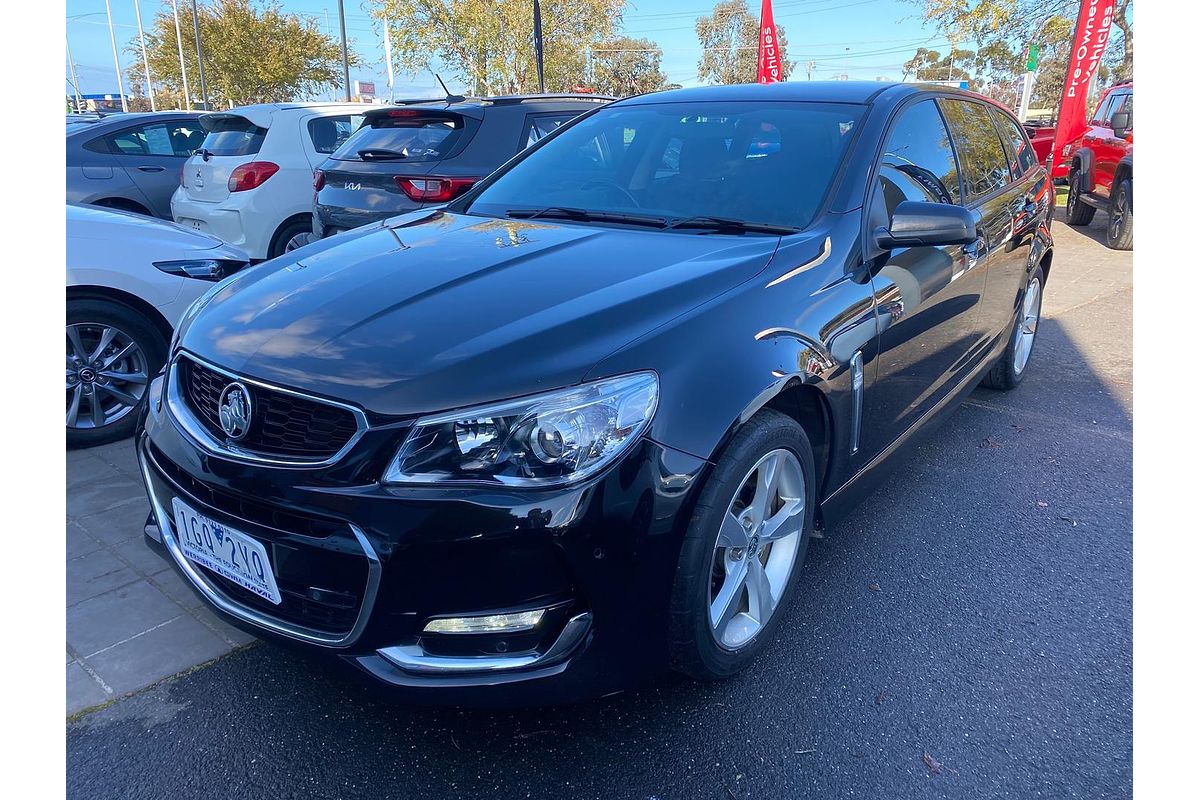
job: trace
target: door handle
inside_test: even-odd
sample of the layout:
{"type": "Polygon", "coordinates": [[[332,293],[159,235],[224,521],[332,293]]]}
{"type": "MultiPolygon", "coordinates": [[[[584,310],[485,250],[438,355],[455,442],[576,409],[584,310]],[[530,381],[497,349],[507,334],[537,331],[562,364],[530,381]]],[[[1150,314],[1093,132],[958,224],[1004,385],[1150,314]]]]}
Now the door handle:
{"type": "Polygon", "coordinates": [[[964,271],[970,270],[977,265],[980,257],[980,250],[984,244],[984,239],[981,236],[974,241],[962,247],[962,251],[965,263],[964,267],[964,271]]]}
{"type": "Polygon", "coordinates": [[[144,172],[162,172],[165,168],[161,166],[153,165],[142,165],[137,167],[138,170],[144,172]]]}

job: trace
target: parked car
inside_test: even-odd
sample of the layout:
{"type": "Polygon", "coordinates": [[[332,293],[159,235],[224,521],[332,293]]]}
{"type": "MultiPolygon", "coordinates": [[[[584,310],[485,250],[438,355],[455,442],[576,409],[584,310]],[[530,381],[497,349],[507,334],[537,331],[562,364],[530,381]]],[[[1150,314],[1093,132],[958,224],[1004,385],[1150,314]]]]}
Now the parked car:
{"type": "Polygon", "coordinates": [[[421,207],[450,201],[520,151],[581,114],[613,100],[607,96],[567,94],[494,97],[415,102],[399,107],[376,108],[365,113],[362,127],[323,162],[314,174],[313,234],[316,239],[421,207]]]}
{"type": "Polygon", "coordinates": [[[1097,208],[1107,211],[1106,243],[1111,249],[1130,250],[1133,245],[1133,198],[1132,183],[1133,129],[1132,125],[1133,83],[1129,81],[1111,86],[1102,96],[1085,132],[1075,141],[1064,146],[1064,154],[1069,160],[1067,215],[1068,224],[1085,226],[1091,223],[1097,208]]]}
{"type": "Polygon", "coordinates": [[[214,235],[245,250],[253,260],[269,259],[284,252],[292,238],[312,231],[312,170],[350,136],[369,106],[360,104],[291,103],[255,105],[202,115],[200,120],[207,133],[200,150],[188,161],[171,202],[172,216],[177,223],[214,235]]]}
{"type": "Polygon", "coordinates": [[[125,437],[133,432],[139,410],[144,406],[149,379],[159,372],[166,358],[168,341],[182,312],[217,280],[240,269],[248,263],[244,253],[209,236],[137,214],[88,206],[66,205],[66,419],[68,446],[92,446],[125,437]]]}
{"type": "MultiPolygon", "coordinates": [[[[1045,165],[1052,149],[1056,130],[1055,121],[1048,120],[1039,124],[1026,122],[1024,126],[1026,133],[1030,140],[1039,164],[1045,165]]],[[[1067,174],[1066,164],[1061,165],[1055,165],[1052,171],[1052,177],[1056,180],[1061,177],[1065,178],[1067,174]]]]}
{"type": "Polygon", "coordinates": [[[170,198],[178,185],[182,166],[203,140],[204,134],[198,122],[199,113],[172,111],[168,112],[127,113],[101,116],[68,115],[66,130],[66,202],[76,204],[91,204],[170,219],[170,198]]]}
{"type": "Polygon", "coordinates": [[[858,502],[914,440],[978,384],[1012,390],[1028,374],[1052,252],[1049,179],[1016,119],[988,99],[953,88],[867,82],[797,82],[687,89],[627,98],[597,110],[522,153],[443,208],[419,210],[317,242],[229,280],[188,312],[164,378],[155,380],[137,449],[153,509],[146,538],[221,615],[255,632],[334,653],[382,684],[441,702],[543,702],[612,691],[671,667],[703,680],[741,671],[771,640],[798,585],[805,551],[818,520],[830,524],[858,502]]]}

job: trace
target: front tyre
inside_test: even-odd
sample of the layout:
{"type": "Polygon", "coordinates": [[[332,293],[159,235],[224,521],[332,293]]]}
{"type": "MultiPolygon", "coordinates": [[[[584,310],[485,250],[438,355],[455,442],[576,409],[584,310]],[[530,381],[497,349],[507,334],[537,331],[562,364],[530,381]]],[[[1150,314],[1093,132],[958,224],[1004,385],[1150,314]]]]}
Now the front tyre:
{"type": "Polygon", "coordinates": [[[741,428],[725,449],[701,493],[682,547],[672,594],[671,666],[701,681],[729,677],[745,668],[771,639],[794,590],[813,526],[816,497],[815,469],[811,445],[802,427],[784,414],[770,409],[761,411],[741,428]]]}
{"type": "Polygon", "coordinates": [[[118,440],[131,435],[146,397],[149,381],[161,368],[164,361],[167,342],[151,321],[124,305],[107,301],[106,300],[68,300],[66,334],[66,412],[67,446],[71,448],[93,446],[118,440]]]}
{"type": "Polygon", "coordinates": [[[1068,181],[1068,194],[1065,211],[1068,224],[1075,226],[1086,226],[1092,222],[1096,209],[1081,200],[1081,192],[1082,176],[1077,170],[1073,170],[1070,174],[1068,181]]]}
{"type": "Polygon", "coordinates": [[[1116,250],[1131,250],[1133,246],[1133,230],[1132,187],[1130,179],[1125,178],[1118,183],[1110,198],[1109,223],[1106,232],[1106,242],[1109,248],[1116,250]]]}
{"type": "Polygon", "coordinates": [[[1023,380],[1035,344],[1041,309],[1044,284],[1044,273],[1040,264],[1031,276],[1023,292],[1018,318],[1008,344],[1000,359],[983,380],[983,385],[989,388],[1006,391],[1013,389],[1023,380]]]}

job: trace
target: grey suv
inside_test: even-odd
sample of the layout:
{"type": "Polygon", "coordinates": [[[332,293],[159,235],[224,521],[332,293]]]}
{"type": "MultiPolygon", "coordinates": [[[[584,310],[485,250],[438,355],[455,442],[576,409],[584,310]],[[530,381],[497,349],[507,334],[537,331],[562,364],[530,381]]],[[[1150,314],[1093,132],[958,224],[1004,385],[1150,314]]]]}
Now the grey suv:
{"type": "Polygon", "coordinates": [[[469,98],[450,98],[445,101],[419,101],[367,111],[360,127],[314,172],[314,238],[319,238],[422,207],[452,200],[521,150],[577,116],[613,100],[606,96],[565,94],[469,98]]]}
{"type": "Polygon", "coordinates": [[[171,220],[170,198],[180,182],[180,171],[184,162],[203,142],[205,134],[198,121],[199,112],[171,111],[118,114],[99,119],[89,118],[74,120],[69,116],[66,128],[66,202],[74,204],[93,204],[171,220]]]}

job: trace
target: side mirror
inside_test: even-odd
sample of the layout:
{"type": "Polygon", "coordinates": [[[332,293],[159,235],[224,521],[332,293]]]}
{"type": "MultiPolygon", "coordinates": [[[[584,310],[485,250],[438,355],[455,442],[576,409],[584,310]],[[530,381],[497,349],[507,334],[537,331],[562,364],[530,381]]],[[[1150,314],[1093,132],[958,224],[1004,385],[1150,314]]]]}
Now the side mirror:
{"type": "Polygon", "coordinates": [[[1124,138],[1131,127],[1131,112],[1117,112],[1112,116],[1110,124],[1116,138],[1124,138]]]}
{"type": "Polygon", "coordinates": [[[914,201],[903,201],[895,209],[889,229],[878,228],[875,234],[876,243],[881,249],[888,250],[901,247],[938,246],[973,243],[977,238],[975,214],[959,205],[914,201]]]}

